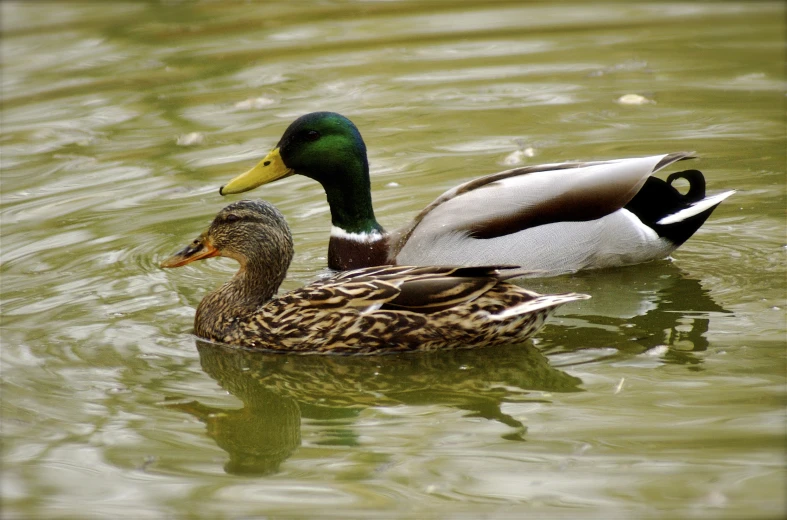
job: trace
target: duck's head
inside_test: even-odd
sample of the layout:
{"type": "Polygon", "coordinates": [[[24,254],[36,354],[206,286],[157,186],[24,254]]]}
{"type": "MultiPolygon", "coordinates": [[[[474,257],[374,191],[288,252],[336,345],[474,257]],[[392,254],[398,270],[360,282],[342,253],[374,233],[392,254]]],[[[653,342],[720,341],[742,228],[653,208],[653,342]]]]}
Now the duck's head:
{"type": "Polygon", "coordinates": [[[350,183],[368,186],[368,164],[365,144],[356,126],[347,118],[339,114],[331,112],[315,112],[299,117],[289,126],[274,149],[253,168],[233,179],[219,190],[222,195],[241,193],[296,173],[309,177],[319,182],[327,189],[333,185],[350,183]]]}
{"type": "Polygon", "coordinates": [[[243,271],[250,264],[259,268],[264,266],[265,270],[276,275],[285,274],[293,255],[293,245],[290,231],[282,214],[272,205],[263,201],[242,200],[231,204],[220,211],[211,223],[210,227],[190,244],[163,262],[160,266],[166,268],[179,267],[198,260],[218,256],[233,258],[239,262],[243,271]]]}

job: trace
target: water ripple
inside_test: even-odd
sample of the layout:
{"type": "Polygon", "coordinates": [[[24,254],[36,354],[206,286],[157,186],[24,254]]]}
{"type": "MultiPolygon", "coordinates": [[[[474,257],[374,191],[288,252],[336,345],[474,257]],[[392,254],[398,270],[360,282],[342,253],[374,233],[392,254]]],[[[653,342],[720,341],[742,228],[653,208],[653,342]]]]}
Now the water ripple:
{"type": "MultiPolygon", "coordinates": [[[[2,4],[3,98],[0,280],[2,289],[3,447],[7,458],[1,484],[4,513],[20,517],[84,517],[86,502],[98,516],[239,516],[274,510],[280,516],[342,516],[520,516],[535,506],[545,515],[601,516],[610,509],[644,517],[657,509],[675,517],[778,516],[784,509],[783,481],[774,477],[783,442],[784,290],[784,112],[783,35],[784,6],[777,2],[553,4],[503,1],[403,2],[210,2],[2,4]],[[230,199],[218,197],[216,188],[263,157],[293,118],[313,110],[338,110],[356,121],[368,145],[376,215],[388,227],[405,224],[444,189],[499,168],[511,151],[532,148],[521,163],[598,159],[693,149],[703,157],[689,167],[704,170],[709,192],[738,189],[669,261],[522,283],[542,292],[587,291],[594,299],[562,309],[529,345],[460,354],[369,359],[270,356],[197,344],[191,333],[196,305],[206,293],[230,277],[238,265],[224,258],[164,271],[157,264],[195,237],[230,199]],[[623,106],[617,100],[631,93],[655,102],[623,106]],[[184,148],[177,137],[194,133],[204,138],[184,148]]],[[[324,194],[313,180],[294,176],[246,195],[271,201],[287,215],[297,252],[283,291],[324,275],[330,219],[324,194]]]]}

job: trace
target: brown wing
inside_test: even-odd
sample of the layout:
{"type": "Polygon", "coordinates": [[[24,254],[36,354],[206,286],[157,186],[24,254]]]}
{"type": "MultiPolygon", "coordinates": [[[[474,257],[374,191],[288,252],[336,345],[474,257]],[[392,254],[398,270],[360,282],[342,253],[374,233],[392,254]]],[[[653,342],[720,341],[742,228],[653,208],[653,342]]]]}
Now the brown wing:
{"type": "Polygon", "coordinates": [[[327,309],[356,308],[362,312],[366,312],[379,308],[388,301],[392,300],[400,294],[400,289],[394,284],[382,280],[368,279],[334,282],[324,281],[309,285],[292,292],[287,296],[294,295],[297,299],[301,307],[308,307],[316,309],[327,309]]]}
{"type": "Polygon", "coordinates": [[[398,296],[383,305],[382,309],[401,310],[423,313],[431,313],[468,303],[477,298],[499,283],[496,278],[467,278],[451,276],[447,277],[423,278],[405,281],[400,287],[401,292],[398,296]]]}
{"type": "Polygon", "coordinates": [[[499,283],[501,279],[517,275],[518,271],[509,266],[462,267],[438,266],[379,266],[344,272],[328,279],[316,282],[298,290],[298,298],[302,304],[312,308],[326,309],[355,308],[362,312],[371,312],[375,310],[400,310],[421,313],[432,313],[472,301],[499,283]]]}

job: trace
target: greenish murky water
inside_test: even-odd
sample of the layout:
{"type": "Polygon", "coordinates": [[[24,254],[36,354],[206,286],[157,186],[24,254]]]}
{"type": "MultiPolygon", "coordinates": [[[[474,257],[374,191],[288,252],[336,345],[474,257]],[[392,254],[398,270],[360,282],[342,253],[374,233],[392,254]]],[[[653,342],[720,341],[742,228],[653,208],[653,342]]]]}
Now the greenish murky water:
{"type": "MultiPolygon", "coordinates": [[[[474,1],[134,2],[2,2],[2,134],[0,141],[2,176],[2,518],[551,518],[779,518],[785,513],[786,279],[785,174],[785,10],[783,2],[484,2],[474,1]],[[317,109],[339,111],[355,120],[369,145],[376,215],[390,229],[404,223],[447,187],[520,161],[526,164],[697,150],[710,192],[738,189],[671,261],[529,282],[535,290],[589,292],[593,300],[565,307],[529,344],[483,351],[370,358],[307,358],[253,354],[199,344],[189,333],[197,301],[235,270],[223,259],[165,273],[156,263],[192,238],[227,201],[216,188],[269,151],[292,118],[317,109]],[[617,102],[625,94],[644,96],[644,105],[617,102]]],[[[254,192],[285,212],[296,238],[296,257],[284,289],[294,288],[325,272],[329,217],[319,185],[296,176],[254,192]]]]}

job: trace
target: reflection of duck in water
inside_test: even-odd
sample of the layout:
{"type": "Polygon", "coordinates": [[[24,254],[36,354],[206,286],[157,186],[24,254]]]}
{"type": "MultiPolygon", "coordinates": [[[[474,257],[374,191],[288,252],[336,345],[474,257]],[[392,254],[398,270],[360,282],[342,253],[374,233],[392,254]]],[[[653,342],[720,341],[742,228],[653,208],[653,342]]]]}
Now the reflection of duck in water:
{"type": "Polygon", "coordinates": [[[168,405],[194,415],[207,424],[208,433],[231,457],[225,468],[230,473],[265,474],[277,471],[281,463],[292,455],[301,442],[301,417],[315,420],[311,428],[324,428],[319,432],[320,444],[353,445],[357,443],[352,421],[363,410],[369,407],[407,405],[443,405],[469,411],[472,415],[503,423],[514,429],[506,438],[521,440],[526,428],[521,422],[501,411],[500,404],[511,401],[545,400],[541,393],[533,397],[532,392],[579,392],[581,380],[552,367],[544,355],[530,346],[504,346],[496,348],[492,357],[486,350],[456,350],[421,354],[365,357],[287,356],[224,347],[198,340],[197,345],[203,369],[224,388],[245,403],[241,410],[227,410],[207,407],[195,402],[168,405]],[[331,419],[324,427],[317,421],[331,419]]]}
{"type": "Polygon", "coordinates": [[[680,363],[698,363],[697,359],[689,353],[704,351],[709,345],[707,334],[711,317],[731,313],[712,299],[710,292],[702,286],[699,280],[690,277],[673,262],[657,262],[646,265],[633,266],[624,270],[612,270],[578,274],[573,276],[540,280],[529,280],[531,286],[540,291],[582,291],[592,289],[595,297],[580,308],[574,308],[560,315],[565,327],[553,327],[545,334],[539,335],[539,346],[553,352],[552,348],[566,350],[606,347],[614,347],[624,355],[637,354],[660,345],[670,347],[665,359],[680,363]]]}
{"type": "Polygon", "coordinates": [[[176,267],[198,260],[215,256],[226,256],[239,261],[240,269],[230,281],[205,297],[199,305],[195,319],[195,333],[205,339],[252,348],[305,353],[344,353],[363,354],[412,350],[431,350],[491,346],[522,342],[536,332],[555,309],[565,303],[590,298],[582,294],[540,295],[503,281],[522,272],[494,267],[427,267],[383,266],[345,272],[313,283],[279,297],[273,297],[284,279],[293,255],[292,239],[283,215],[270,204],[260,201],[239,201],[221,210],[207,230],[179,253],[162,263],[162,267],[176,267]]]}
{"type": "MultiPolygon", "coordinates": [[[[300,444],[300,422],[301,414],[297,404],[293,399],[282,396],[263,387],[248,389],[254,393],[244,397],[244,408],[237,410],[227,410],[206,406],[196,401],[170,404],[166,406],[189,413],[206,424],[208,436],[215,440],[218,446],[229,453],[230,459],[225,465],[225,470],[232,474],[262,475],[275,473],[283,461],[290,457],[300,444]]],[[[215,349],[216,345],[209,345],[209,349],[215,349]]]]}

